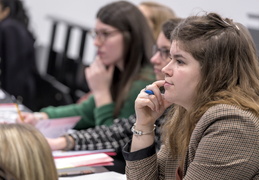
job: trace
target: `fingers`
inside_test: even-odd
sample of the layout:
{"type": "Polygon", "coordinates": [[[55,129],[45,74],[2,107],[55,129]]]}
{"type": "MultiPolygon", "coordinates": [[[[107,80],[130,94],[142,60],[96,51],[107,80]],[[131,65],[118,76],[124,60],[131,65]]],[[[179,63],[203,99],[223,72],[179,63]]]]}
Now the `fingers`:
{"type": "Polygon", "coordinates": [[[151,100],[148,96],[147,98],[148,95],[144,93],[146,92],[141,92],[139,96],[136,100],[135,103],[136,101],[136,107],[140,109],[145,107],[149,107],[152,111],[156,111],[157,107],[156,109],[157,106],[155,105],[158,103],[155,103],[155,100],[151,100]]]}
{"type": "Polygon", "coordinates": [[[160,87],[162,87],[163,86],[165,81],[163,80],[159,80],[161,81],[157,81],[153,83],[150,85],[146,86],[146,87],[144,91],[146,94],[145,90],[148,90],[152,91],[154,94],[155,95],[149,94],[149,98],[150,100],[151,98],[156,105],[156,100],[160,106],[161,105],[163,104],[163,97],[160,91],[160,87]]]}
{"type": "Polygon", "coordinates": [[[22,111],[21,115],[23,119],[22,121],[19,116],[17,117],[16,121],[19,123],[25,123],[33,125],[36,125],[37,121],[34,116],[33,113],[23,112],[22,111]]]}

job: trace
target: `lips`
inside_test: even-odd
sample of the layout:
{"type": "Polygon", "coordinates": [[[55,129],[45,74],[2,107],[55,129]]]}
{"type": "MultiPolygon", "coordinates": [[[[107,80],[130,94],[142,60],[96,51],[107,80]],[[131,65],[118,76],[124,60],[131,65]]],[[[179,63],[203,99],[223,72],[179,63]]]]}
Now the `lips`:
{"type": "Polygon", "coordinates": [[[167,81],[165,81],[164,86],[169,86],[174,85],[174,84],[167,81]]]}
{"type": "Polygon", "coordinates": [[[100,51],[98,51],[97,54],[98,56],[102,56],[104,53],[100,51]]]}

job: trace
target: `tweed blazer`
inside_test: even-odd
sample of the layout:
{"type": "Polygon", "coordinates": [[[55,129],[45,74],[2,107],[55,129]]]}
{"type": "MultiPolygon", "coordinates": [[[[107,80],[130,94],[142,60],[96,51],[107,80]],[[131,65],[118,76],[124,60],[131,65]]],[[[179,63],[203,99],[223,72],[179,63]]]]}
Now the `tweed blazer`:
{"type": "MultiPolygon", "coordinates": [[[[201,118],[197,124],[192,134],[189,145],[184,164],[183,175],[184,180],[251,180],[259,179],[259,118],[247,111],[242,110],[234,106],[222,104],[218,104],[208,109],[201,118]]],[[[175,179],[175,173],[178,166],[178,159],[173,159],[168,149],[163,145],[159,152],[139,160],[127,161],[126,172],[128,180],[150,180],[155,179],[164,180],[175,179]]]]}

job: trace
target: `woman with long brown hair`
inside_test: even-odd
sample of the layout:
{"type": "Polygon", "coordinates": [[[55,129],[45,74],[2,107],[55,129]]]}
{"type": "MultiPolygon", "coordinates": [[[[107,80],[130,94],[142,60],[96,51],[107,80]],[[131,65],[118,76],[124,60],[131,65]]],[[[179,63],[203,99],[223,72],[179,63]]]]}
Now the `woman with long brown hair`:
{"type": "Polygon", "coordinates": [[[134,135],[131,142],[124,149],[124,156],[127,161],[126,173],[128,180],[134,179],[183,179],[188,180],[215,179],[258,179],[259,169],[259,68],[255,46],[251,37],[242,25],[215,13],[210,13],[200,16],[190,16],[180,23],[172,33],[172,44],[170,49],[171,61],[162,70],[165,75],[165,79],[161,81],[156,81],[141,91],[136,100],[135,106],[136,114],[136,122],[132,129],[134,135]],[[157,155],[155,151],[154,136],[155,122],[168,106],[173,104],[174,106],[168,116],[164,131],[164,144],[157,155]],[[165,92],[161,95],[160,88],[164,86],[165,92]],[[145,92],[154,92],[149,95],[145,92]]]}

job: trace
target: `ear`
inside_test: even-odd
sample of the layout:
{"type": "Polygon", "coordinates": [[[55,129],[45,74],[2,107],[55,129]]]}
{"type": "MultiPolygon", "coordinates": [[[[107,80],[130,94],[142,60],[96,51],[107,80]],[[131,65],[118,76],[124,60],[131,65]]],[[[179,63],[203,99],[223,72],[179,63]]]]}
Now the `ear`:
{"type": "Polygon", "coordinates": [[[9,7],[5,7],[7,8],[3,9],[2,13],[3,17],[2,15],[3,19],[4,19],[10,15],[10,8],[9,7]]]}

